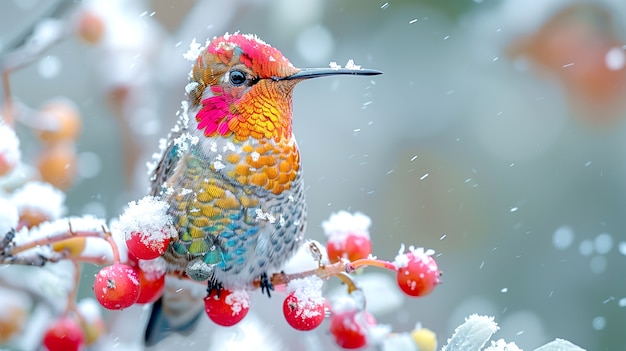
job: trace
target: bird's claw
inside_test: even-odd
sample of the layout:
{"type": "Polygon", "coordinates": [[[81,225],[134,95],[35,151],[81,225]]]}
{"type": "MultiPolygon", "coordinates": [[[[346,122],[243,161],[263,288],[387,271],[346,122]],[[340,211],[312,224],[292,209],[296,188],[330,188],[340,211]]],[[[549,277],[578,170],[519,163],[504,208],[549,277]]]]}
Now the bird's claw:
{"type": "Polygon", "coordinates": [[[207,287],[207,295],[211,295],[213,291],[216,291],[216,294],[218,298],[220,297],[223,286],[221,282],[218,282],[215,278],[211,278],[208,280],[207,287]]]}
{"type": "Polygon", "coordinates": [[[262,293],[267,293],[268,297],[272,298],[271,297],[271,292],[269,291],[274,291],[274,287],[270,279],[266,273],[263,273],[260,277],[260,285],[262,293]]]}

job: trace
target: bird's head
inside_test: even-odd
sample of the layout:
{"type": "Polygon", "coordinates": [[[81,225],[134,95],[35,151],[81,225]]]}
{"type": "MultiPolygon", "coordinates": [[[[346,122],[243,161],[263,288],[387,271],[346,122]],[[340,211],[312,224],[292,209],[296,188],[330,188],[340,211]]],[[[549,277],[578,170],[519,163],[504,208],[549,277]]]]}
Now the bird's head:
{"type": "Polygon", "coordinates": [[[200,107],[196,115],[197,127],[207,136],[233,136],[238,140],[243,141],[249,138],[279,140],[290,137],[292,132],[292,92],[295,85],[305,79],[338,74],[369,75],[380,74],[379,71],[360,69],[355,70],[345,69],[301,69],[294,67],[282,53],[253,35],[235,33],[214,38],[197,58],[191,76],[192,85],[189,94],[191,105],[200,107]]]}

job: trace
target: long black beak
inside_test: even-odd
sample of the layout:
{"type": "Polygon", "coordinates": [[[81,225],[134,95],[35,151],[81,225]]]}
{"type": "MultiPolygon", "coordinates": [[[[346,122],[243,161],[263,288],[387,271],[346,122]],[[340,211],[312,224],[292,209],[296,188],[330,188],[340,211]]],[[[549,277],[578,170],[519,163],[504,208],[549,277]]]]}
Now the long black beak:
{"type": "Polygon", "coordinates": [[[300,71],[290,76],[284,77],[273,77],[272,79],[276,81],[285,80],[307,79],[320,77],[334,75],[362,75],[366,76],[377,75],[384,73],[378,70],[368,69],[357,69],[335,68],[307,68],[300,71]]]}

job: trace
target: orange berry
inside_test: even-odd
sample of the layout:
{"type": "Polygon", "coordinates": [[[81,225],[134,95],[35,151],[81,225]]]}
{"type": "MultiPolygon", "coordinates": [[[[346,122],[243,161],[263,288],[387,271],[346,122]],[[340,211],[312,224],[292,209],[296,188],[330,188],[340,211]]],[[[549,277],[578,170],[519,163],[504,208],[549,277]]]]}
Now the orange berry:
{"type": "Polygon", "coordinates": [[[85,42],[89,44],[95,44],[99,43],[103,36],[105,30],[105,26],[104,22],[101,17],[94,13],[87,10],[85,10],[80,13],[78,18],[76,32],[79,38],[85,42]]]}
{"type": "Polygon", "coordinates": [[[69,255],[69,258],[79,258],[85,248],[87,238],[83,237],[74,237],[68,239],[57,242],[52,245],[52,249],[56,252],[60,252],[67,251],[69,255]]]}
{"type": "Polygon", "coordinates": [[[47,221],[51,219],[49,215],[37,209],[29,208],[24,208],[19,215],[19,221],[18,228],[26,227],[29,228],[35,227],[42,223],[42,222],[47,221]]]}
{"type": "Polygon", "coordinates": [[[10,162],[4,154],[0,153],[0,177],[1,177],[8,174],[9,173],[15,168],[16,164],[15,162],[10,162]]]}
{"type": "Polygon", "coordinates": [[[52,142],[64,140],[76,140],[79,134],[81,126],[81,121],[79,112],[77,108],[71,101],[64,99],[55,99],[44,104],[39,111],[38,130],[37,134],[41,141],[46,142],[52,142]]]}
{"type": "Polygon", "coordinates": [[[27,311],[20,306],[9,306],[2,312],[2,316],[0,316],[0,343],[5,344],[14,336],[22,331],[28,316],[27,311]]]}
{"type": "Polygon", "coordinates": [[[72,143],[55,143],[47,146],[40,155],[37,166],[41,175],[42,180],[62,190],[68,189],[72,185],[76,172],[77,161],[75,151],[72,143]]]}

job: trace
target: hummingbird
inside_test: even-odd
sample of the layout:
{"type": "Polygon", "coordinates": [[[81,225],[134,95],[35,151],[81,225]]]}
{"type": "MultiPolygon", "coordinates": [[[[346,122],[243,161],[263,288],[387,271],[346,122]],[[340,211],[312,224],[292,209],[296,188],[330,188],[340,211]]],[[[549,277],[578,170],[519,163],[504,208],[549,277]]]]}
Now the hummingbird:
{"type": "MultiPolygon", "coordinates": [[[[204,48],[199,48],[186,88],[187,100],[183,102],[178,121],[168,136],[150,180],[150,194],[169,203],[169,212],[178,235],[172,240],[163,256],[168,265],[168,273],[199,282],[207,282],[207,291],[244,288],[258,279],[262,291],[269,296],[273,288],[267,275],[278,270],[301,246],[306,226],[306,209],[301,160],[292,125],[292,93],[295,86],[304,80],[333,75],[377,75],[383,72],[357,67],[297,68],[279,51],[252,34],[228,34],[208,40],[204,48]]],[[[184,304],[178,303],[177,308],[167,309],[168,291],[167,287],[164,296],[154,305],[145,340],[154,343],[161,337],[152,329],[189,329],[196,323],[199,312],[176,326],[163,322],[163,310],[170,314],[166,319],[189,313],[184,304]]]]}

